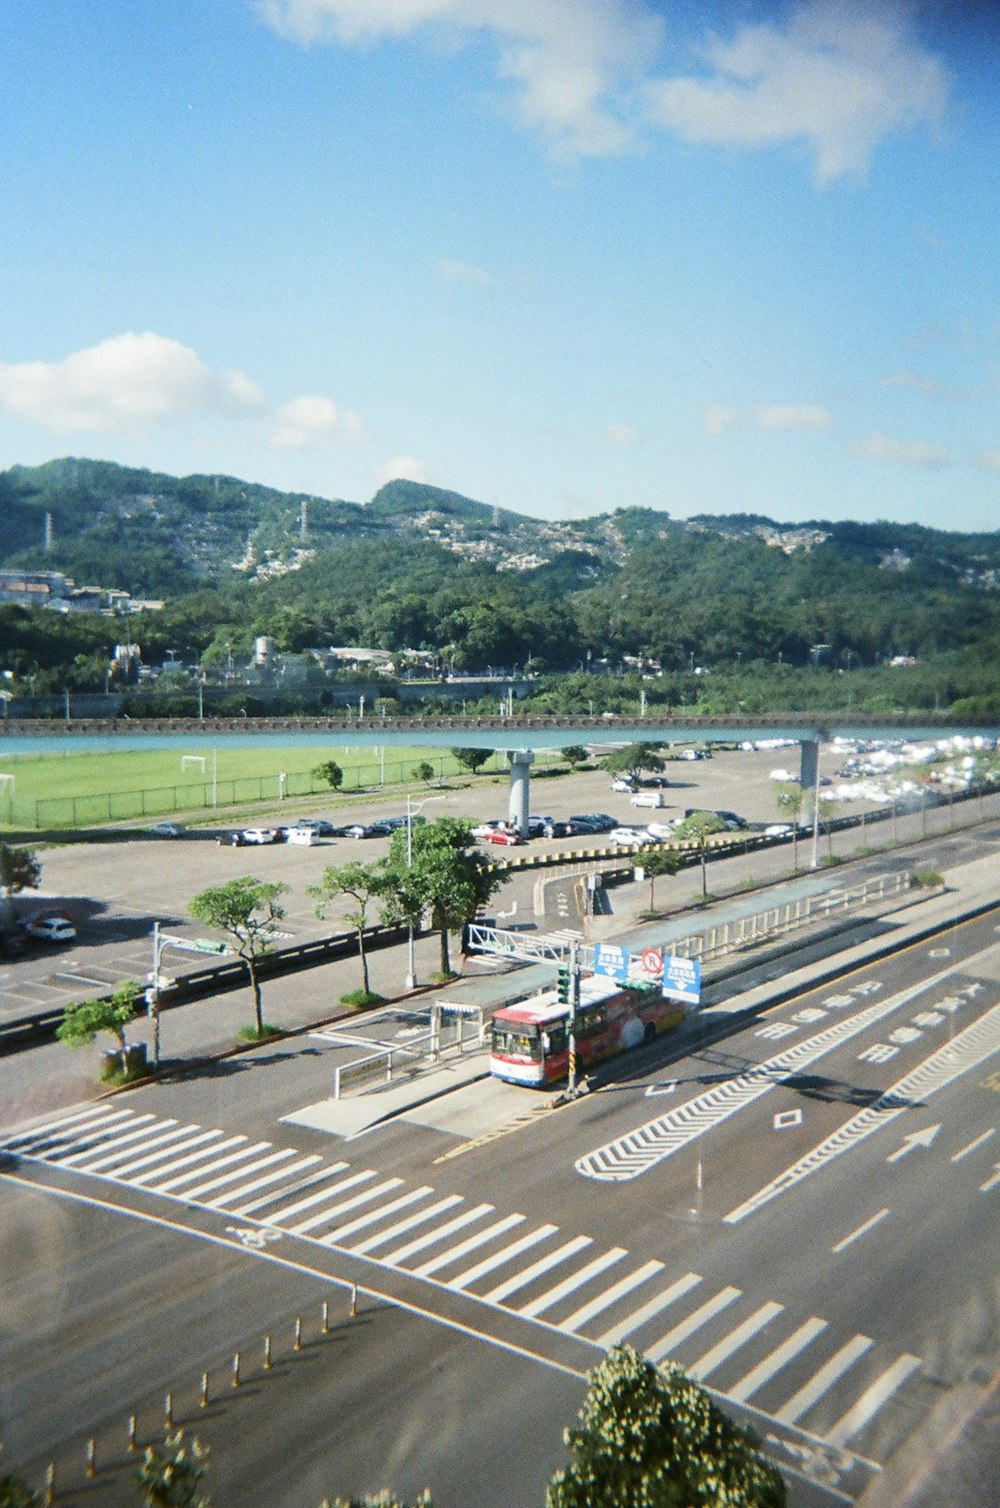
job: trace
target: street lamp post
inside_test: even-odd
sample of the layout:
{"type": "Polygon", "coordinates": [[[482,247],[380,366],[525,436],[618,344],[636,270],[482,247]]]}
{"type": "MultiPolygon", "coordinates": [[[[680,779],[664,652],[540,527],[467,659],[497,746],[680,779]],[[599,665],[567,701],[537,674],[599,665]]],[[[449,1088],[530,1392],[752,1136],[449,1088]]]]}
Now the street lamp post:
{"type": "MultiPolygon", "coordinates": [[[[424,798],[414,807],[412,799],[408,794],[406,801],[407,871],[412,868],[412,817],[420,811],[429,801],[446,801],[448,797],[441,795],[432,795],[424,798]]],[[[413,922],[411,918],[408,922],[408,949],[407,956],[408,964],[405,985],[407,990],[415,989],[417,982],[415,964],[415,942],[413,922]]]]}

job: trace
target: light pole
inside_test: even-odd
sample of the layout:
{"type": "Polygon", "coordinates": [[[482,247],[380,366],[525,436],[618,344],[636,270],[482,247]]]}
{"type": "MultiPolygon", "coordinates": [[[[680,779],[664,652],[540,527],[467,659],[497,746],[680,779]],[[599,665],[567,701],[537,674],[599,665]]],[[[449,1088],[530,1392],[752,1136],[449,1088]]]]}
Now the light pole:
{"type": "MultiPolygon", "coordinates": [[[[406,799],[407,871],[412,869],[412,816],[420,811],[429,801],[446,801],[448,797],[441,795],[426,796],[415,807],[412,802],[412,798],[408,795],[406,799]]],[[[408,991],[416,988],[415,951],[414,926],[412,919],[408,921],[408,963],[405,986],[408,991]]]]}

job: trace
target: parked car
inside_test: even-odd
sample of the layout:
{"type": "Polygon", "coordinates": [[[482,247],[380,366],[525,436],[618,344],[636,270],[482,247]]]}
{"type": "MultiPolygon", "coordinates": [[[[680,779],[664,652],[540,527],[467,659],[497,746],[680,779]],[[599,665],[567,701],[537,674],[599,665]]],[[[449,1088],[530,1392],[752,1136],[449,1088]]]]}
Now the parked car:
{"type": "Polygon", "coordinates": [[[488,834],[498,830],[504,829],[506,825],[504,819],[492,819],[473,826],[471,830],[472,836],[481,839],[487,836],[488,834]]]}
{"type": "Polygon", "coordinates": [[[596,813],[591,815],[589,820],[595,825],[595,831],[602,833],[608,833],[614,829],[619,824],[617,819],[605,813],[596,813]]]}
{"type": "Polygon", "coordinates": [[[515,846],[523,844],[523,840],[518,833],[502,828],[495,828],[484,834],[482,840],[500,846],[515,846]]]}
{"type": "Polygon", "coordinates": [[[617,777],[611,783],[611,792],[628,794],[633,792],[636,788],[635,782],[626,777],[617,777]]]}
{"type": "Polygon", "coordinates": [[[39,940],[56,943],[74,940],[77,935],[75,927],[66,917],[58,915],[32,918],[24,924],[24,930],[31,936],[39,940]]]}
{"type": "Polygon", "coordinates": [[[173,838],[181,837],[184,832],[184,828],[180,824],[164,821],[152,825],[149,829],[150,835],[173,838]]]}
{"type": "Polygon", "coordinates": [[[674,833],[675,821],[669,822],[653,822],[647,825],[646,832],[656,841],[664,841],[670,839],[674,833]]]}
{"type": "Polygon", "coordinates": [[[637,847],[646,845],[656,841],[647,830],[630,827],[619,827],[612,830],[608,835],[609,842],[615,847],[637,847]]]}
{"type": "Polygon", "coordinates": [[[246,841],[242,832],[235,830],[217,840],[221,845],[237,847],[244,846],[246,841]]]}
{"type": "Polygon", "coordinates": [[[393,830],[387,822],[379,820],[367,824],[361,823],[352,824],[344,829],[344,836],[356,839],[363,839],[390,836],[393,830]]]}
{"type": "Polygon", "coordinates": [[[790,836],[794,830],[792,824],[784,823],[773,823],[765,827],[762,834],[767,837],[783,837],[790,836]]]}
{"type": "Polygon", "coordinates": [[[250,845],[263,845],[272,844],[278,841],[278,830],[271,828],[249,828],[242,831],[242,837],[245,844],[250,845]]]}
{"type": "Polygon", "coordinates": [[[634,793],[631,797],[631,804],[635,807],[660,808],[665,804],[661,790],[648,790],[634,793]]]}
{"type": "Polygon", "coordinates": [[[289,833],[293,830],[311,829],[317,836],[326,837],[332,837],[338,835],[338,830],[335,825],[326,819],[314,818],[302,818],[295,823],[293,828],[288,829],[289,833]]]}

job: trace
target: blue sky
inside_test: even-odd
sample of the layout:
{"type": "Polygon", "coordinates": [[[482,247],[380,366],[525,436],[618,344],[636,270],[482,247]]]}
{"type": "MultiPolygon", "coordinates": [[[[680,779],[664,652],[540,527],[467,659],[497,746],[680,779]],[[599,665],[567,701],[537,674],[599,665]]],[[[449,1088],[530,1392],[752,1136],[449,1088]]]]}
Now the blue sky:
{"type": "Polygon", "coordinates": [[[408,476],[539,517],[568,519],[637,504],[672,514],[759,512],[783,521],[886,518],[958,529],[1000,528],[1000,115],[996,101],[997,29],[988,6],[839,0],[263,0],[4,0],[0,23],[0,468],[78,454],[182,474],[217,471],[285,488],[364,502],[391,476],[408,476]]]}

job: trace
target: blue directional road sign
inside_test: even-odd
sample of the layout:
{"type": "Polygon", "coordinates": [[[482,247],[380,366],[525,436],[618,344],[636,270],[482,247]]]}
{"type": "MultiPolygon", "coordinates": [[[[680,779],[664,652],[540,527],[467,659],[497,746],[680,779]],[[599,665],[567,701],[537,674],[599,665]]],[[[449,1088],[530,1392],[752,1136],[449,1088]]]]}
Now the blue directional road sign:
{"type": "Polygon", "coordinates": [[[602,943],[594,945],[593,962],[594,973],[624,981],[628,975],[629,956],[626,950],[620,946],[602,943]]]}
{"type": "Polygon", "coordinates": [[[701,965],[697,960],[669,955],[664,957],[663,994],[686,1003],[697,1005],[700,1001],[701,979],[701,965]]]}

